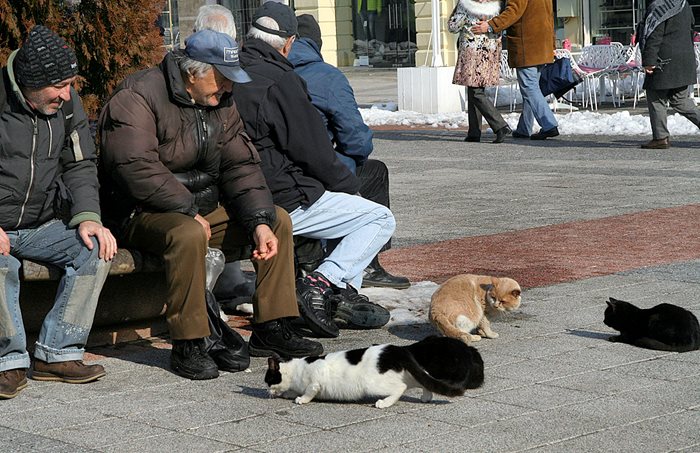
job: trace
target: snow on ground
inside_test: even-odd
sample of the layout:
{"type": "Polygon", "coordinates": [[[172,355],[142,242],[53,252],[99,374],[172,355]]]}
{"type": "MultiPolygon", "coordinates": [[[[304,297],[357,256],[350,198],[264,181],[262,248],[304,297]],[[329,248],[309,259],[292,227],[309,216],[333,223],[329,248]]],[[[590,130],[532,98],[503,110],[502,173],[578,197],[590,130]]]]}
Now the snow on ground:
{"type": "MultiPolygon", "coordinates": [[[[563,135],[596,135],[651,136],[651,130],[648,116],[640,115],[631,115],[629,111],[622,110],[612,113],[602,113],[587,111],[580,111],[568,112],[568,106],[562,106],[555,115],[559,125],[559,132],[563,135]]],[[[438,127],[450,129],[466,128],[468,124],[466,112],[461,112],[437,114],[425,114],[407,111],[389,111],[374,107],[370,109],[360,109],[364,121],[370,126],[409,126],[438,127]]],[[[668,116],[668,125],[671,135],[700,135],[700,130],[687,119],[678,114],[668,116]]],[[[503,116],[513,130],[516,127],[520,113],[508,113],[503,116]]],[[[535,132],[539,128],[535,124],[535,132]]]]}

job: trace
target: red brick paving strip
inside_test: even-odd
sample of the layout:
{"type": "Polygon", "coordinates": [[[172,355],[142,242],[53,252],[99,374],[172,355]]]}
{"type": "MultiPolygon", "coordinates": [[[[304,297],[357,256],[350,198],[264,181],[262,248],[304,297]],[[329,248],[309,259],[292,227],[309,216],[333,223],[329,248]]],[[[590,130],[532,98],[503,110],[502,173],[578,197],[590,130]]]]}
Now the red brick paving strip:
{"type": "Polygon", "coordinates": [[[408,276],[412,282],[428,280],[439,283],[456,274],[469,273],[512,277],[526,288],[543,286],[651,266],[687,261],[700,258],[700,203],[680,207],[661,209],[586,221],[573,222],[492,235],[469,237],[382,252],[382,263],[391,273],[408,276]]]}

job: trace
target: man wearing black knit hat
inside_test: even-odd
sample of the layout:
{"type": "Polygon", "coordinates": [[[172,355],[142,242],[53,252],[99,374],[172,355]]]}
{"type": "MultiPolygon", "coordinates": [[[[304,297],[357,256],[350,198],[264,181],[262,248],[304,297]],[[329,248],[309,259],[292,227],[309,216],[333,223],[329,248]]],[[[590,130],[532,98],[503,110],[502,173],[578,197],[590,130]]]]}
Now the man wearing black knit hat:
{"type": "Polygon", "coordinates": [[[63,39],[45,27],[37,25],[30,32],[22,47],[11,54],[0,78],[0,289],[0,299],[0,399],[14,398],[27,384],[27,372],[30,362],[19,304],[19,267],[23,258],[52,264],[64,270],[53,308],[46,317],[35,345],[30,374],[33,379],[77,383],[91,382],[105,375],[102,365],[83,364],[84,347],[91,328],[98,297],[117,249],[115,237],[101,225],[95,150],[80,99],[71,86],[78,72],[76,55],[63,39]]]}

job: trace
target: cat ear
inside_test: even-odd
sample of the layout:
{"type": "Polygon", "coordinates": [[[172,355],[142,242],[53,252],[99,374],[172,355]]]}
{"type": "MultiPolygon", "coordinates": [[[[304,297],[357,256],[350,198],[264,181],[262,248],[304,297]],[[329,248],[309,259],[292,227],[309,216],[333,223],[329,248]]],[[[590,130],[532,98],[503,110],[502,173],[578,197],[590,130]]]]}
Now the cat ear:
{"type": "Polygon", "coordinates": [[[268,358],[268,369],[274,371],[279,371],[280,367],[279,366],[279,358],[276,354],[271,357],[268,358]]]}
{"type": "Polygon", "coordinates": [[[515,298],[519,297],[521,293],[521,290],[517,289],[514,289],[511,294],[515,298]]]}
{"type": "Polygon", "coordinates": [[[480,284],[481,289],[482,289],[487,292],[488,292],[495,286],[492,284],[480,284]]]}
{"type": "Polygon", "coordinates": [[[615,302],[618,302],[615,299],[611,298],[608,299],[610,300],[606,301],[606,303],[608,306],[609,307],[613,310],[615,309],[615,302]]]}

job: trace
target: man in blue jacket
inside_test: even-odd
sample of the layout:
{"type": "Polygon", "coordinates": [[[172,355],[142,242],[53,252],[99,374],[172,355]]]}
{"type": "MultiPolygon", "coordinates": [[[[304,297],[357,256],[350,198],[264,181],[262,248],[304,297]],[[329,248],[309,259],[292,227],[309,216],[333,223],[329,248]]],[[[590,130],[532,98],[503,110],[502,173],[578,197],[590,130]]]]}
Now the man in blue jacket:
{"type": "MultiPolygon", "coordinates": [[[[360,179],[360,194],[365,198],[385,206],[389,208],[389,186],[388,169],[383,162],[368,157],[373,152],[372,133],[363,120],[354,97],[354,93],[345,75],[337,68],[324,62],[320,52],[322,44],[320,28],[314,17],[308,14],[297,16],[299,40],[294,41],[288,59],[294,66],[294,71],[304,79],[313,104],[319,112],[339,159],[360,179]]],[[[377,254],[364,271],[362,287],[385,287],[403,289],[410,287],[410,281],[405,277],[391,275],[381,266],[377,254]]],[[[380,251],[390,248],[390,240],[380,251]]]]}

